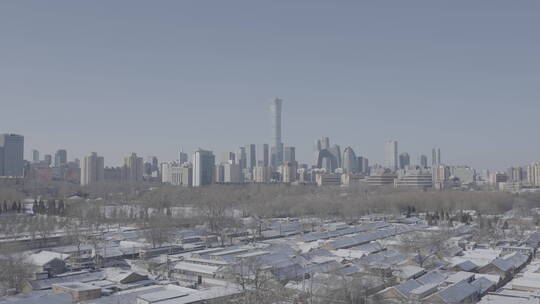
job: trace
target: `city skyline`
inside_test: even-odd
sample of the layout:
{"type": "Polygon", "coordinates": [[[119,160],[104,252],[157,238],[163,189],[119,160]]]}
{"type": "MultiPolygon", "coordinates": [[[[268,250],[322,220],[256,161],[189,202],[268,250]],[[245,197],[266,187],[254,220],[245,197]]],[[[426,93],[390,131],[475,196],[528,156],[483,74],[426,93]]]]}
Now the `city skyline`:
{"type": "Polygon", "coordinates": [[[258,6],[245,1],[235,1],[231,4],[170,3],[162,6],[118,1],[106,12],[96,3],[43,3],[33,1],[17,4],[6,2],[0,4],[1,32],[5,47],[0,50],[0,97],[2,108],[2,132],[26,135],[25,159],[31,159],[31,148],[52,156],[59,149],[66,149],[70,156],[81,158],[94,150],[104,156],[107,165],[118,165],[127,153],[136,152],[143,156],[155,155],[164,160],[175,160],[179,145],[191,153],[199,147],[217,152],[232,151],[247,144],[272,144],[267,102],[276,95],[284,99],[282,142],[296,147],[296,157],[300,162],[311,163],[313,140],[325,135],[343,147],[351,146],[357,155],[364,155],[374,163],[384,163],[384,141],[395,139],[414,161],[422,154],[427,156],[435,145],[443,150],[445,162],[483,168],[502,169],[514,165],[523,165],[539,160],[540,143],[532,139],[540,106],[536,80],[540,67],[536,57],[540,47],[536,36],[538,3],[530,2],[517,7],[500,2],[483,1],[458,5],[412,1],[407,7],[380,3],[351,3],[338,6],[322,2],[310,2],[309,14],[301,3],[264,3],[258,6]],[[515,119],[520,123],[502,123],[515,119]]]}

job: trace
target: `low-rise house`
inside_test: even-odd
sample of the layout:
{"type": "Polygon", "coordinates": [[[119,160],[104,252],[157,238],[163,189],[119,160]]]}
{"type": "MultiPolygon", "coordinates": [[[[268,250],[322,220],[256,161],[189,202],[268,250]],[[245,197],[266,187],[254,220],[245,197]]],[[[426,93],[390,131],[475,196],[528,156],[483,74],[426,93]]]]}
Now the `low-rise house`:
{"type": "Polygon", "coordinates": [[[475,303],[478,298],[480,293],[478,288],[465,281],[461,281],[461,282],[451,285],[426,298],[427,299],[422,300],[422,303],[439,304],[452,304],[471,303],[475,303]]]}
{"type": "Polygon", "coordinates": [[[39,272],[46,272],[49,277],[65,272],[67,269],[65,260],[69,257],[69,255],[50,251],[42,251],[28,256],[30,262],[35,265],[39,267],[39,272]]]}
{"type": "Polygon", "coordinates": [[[101,288],[87,284],[76,282],[72,282],[68,283],[61,283],[52,285],[52,291],[55,293],[67,293],[71,295],[75,303],[82,301],[98,298],[101,296],[101,288]]]}
{"type": "Polygon", "coordinates": [[[465,261],[461,262],[454,265],[450,267],[451,270],[458,271],[474,272],[480,267],[468,259],[465,261]]]}
{"type": "Polygon", "coordinates": [[[497,287],[497,282],[492,281],[484,277],[479,277],[470,284],[478,288],[479,292],[479,296],[481,297],[490,292],[494,291],[497,287]]]}

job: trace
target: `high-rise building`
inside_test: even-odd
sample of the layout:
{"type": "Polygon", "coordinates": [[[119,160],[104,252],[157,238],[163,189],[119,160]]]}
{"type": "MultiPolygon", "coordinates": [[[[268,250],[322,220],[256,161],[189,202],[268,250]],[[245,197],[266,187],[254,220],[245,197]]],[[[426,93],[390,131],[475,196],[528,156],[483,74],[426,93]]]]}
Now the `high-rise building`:
{"type": "Polygon", "coordinates": [[[81,185],[87,185],[96,183],[100,182],[104,180],[104,158],[99,156],[98,156],[96,152],[92,152],[91,154],[83,158],[81,165],[81,185]]]}
{"type": "Polygon", "coordinates": [[[24,174],[24,138],[22,135],[12,134],[0,134],[0,176],[5,176],[22,177],[24,174]]]}
{"type": "Polygon", "coordinates": [[[442,164],[441,159],[441,152],[440,148],[435,148],[435,146],[432,150],[432,167],[434,167],[442,164]]]}
{"type": "Polygon", "coordinates": [[[358,172],[361,173],[365,174],[369,174],[369,160],[365,157],[360,156],[360,157],[357,158],[358,172]]]}
{"type": "Polygon", "coordinates": [[[405,169],[409,167],[410,165],[410,157],[408,153],[404,152],[399,155],[399,168],[401,169],[405,169]]]}
{"type": "Polygon", "coordinates": [[[420,166],[423,170],[424,169],[428,167],[428,157],[425,155],[421,155],[419,160],[420,166]]]}
{"type": "Polygon", "coordinates": [[[342,166],[342,155],[341,150],[339,145],[335,144],[333,146],[328,149],[332,155],[334,155],[335,158],[337,162],[337,168],[341,168],[342,166]]]}
{"type": "Polygon", "coordinates": [[[132,153],[130,156],[124,157],[124,160],[125,180],[129,182],[135,182],[142,181],[143,179],[144,166],[144,162],[142,157],[138,157],[136,153],[132,153]]]}
{"type": "Polygon", "coordinates": [[[182,148],[179,152],[179,158],[178,160],[180,164],[182,164],[186,162],[188,162],[188,154],[183,152],[182,148]]]}
{"type": "Polygon", "coordinates": [[[245,149],[246,153],[246,166],[245,168],[251,169],[257,165],[256,150],[256,145],[254,144],[248,144],[250,145],[246,145],[245,149]]]}
{"type": "Polygon", "coordinates": [[[386,142],[385,147],[385,167],[394,171],[398,170],[398,142],[394,140],[391,140],[386,142]]]}
{"type": "Polygon", "coordinates": [[[67,151],[64,149],[60,149],[56,151],[54,159],[54,167],[61,167],[66,165],[67,163],[67,151]]]}
{"type": "Polygon", "coordinates": [[[290,146],[286,146],[285,148],[284,146],[283,161],[286,162],[294,162],[296,161],[295,154],[295,147],[290,146]]]}
{"type": "Polygon", "coordinates": [[[508,178],[510,182],[514,182],[518,183],[523,182],[526,178],[526,171],[524,168],[520,167],[509,167],[507,171],[508,178]]]}
{"type": "Polygon", "coordinates": [[[534,187],[540,187],[540,163],[533,163],[527,167],[527,179],[529,184],[534,187]]]}
{"type": "Polygon", "coordinates": [[[259,146],[257,150],[257,163],[256,163],[258,166],[258,161],[262,161],[264,166],[268,167],[269,166],[270,166],[270,155],[269,145],[267,144],[263,144],[259,146]]]}
{"type": "Polygon", "coordinates": [[[237,152],[236,157],[236,161],[239,165],[241,169],[243,169],[247,167],[247,161],[246,148],[244,147],[240,147],[237,152]]]}
{"type": "Polygon", "coordinates": [[[212,151],[208,151],[199,149],[193,154],[193,186],[196,187],[212,184],[214,180],[215,166],[215,157],[212,151]]]}
{"type": "Polygon", "coordinates": [[[358,167],[357,158],[352,148],[347,146],[344,150],[343,155],[343,162],[342,166],[343,170],[343,173],[355,173],[358,171],[358,167]]]}
{"type": "Polygon", "coordinates": [[[278,98],[274,98],[272,102],[270,107],[272,124],[272,141],[273,145],[272,149],[273,153],[272,158],[273,161],[272,166],[275,168],[281,164],[283,160],[283,153],[282,130],[282,100],[278,98]]]}
{"type": "Polygon", "coordinates": [[[39,163],[40,160],[39,151],[35,149],[33,149],[32,152],[32,162],[35,163],[39,163]]]}
{"type": "Polygon", "coordinates": [[[44,162],[49,166],[53,165],[52,164],[52,155],[48,154],[44,155],[44,162]]]}
{"type": "Polygon", "coordinates": [[[224,152],[223,154],[222,152],[221,162],[226,163],[236,163],[236,154],[233,152],[224,152]]]}
{"type": "Polygon", "coordinates": [[[320,141],[320,145],[319,143],[320,149],[329,149],[330,147],[330,142],[329,137],[325,137],[323,136],[320,141]]]}

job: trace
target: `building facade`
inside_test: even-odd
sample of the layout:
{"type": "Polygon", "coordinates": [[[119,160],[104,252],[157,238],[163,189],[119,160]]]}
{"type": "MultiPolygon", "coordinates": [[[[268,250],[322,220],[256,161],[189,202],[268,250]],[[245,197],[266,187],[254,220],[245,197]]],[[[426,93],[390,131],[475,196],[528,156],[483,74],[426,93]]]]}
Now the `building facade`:
{"type": "Polygon", "coordinates": [[[14,134],[0,134],[0,176],[20,177],[24,177],[24,138],[22,135],[14,134]]]}

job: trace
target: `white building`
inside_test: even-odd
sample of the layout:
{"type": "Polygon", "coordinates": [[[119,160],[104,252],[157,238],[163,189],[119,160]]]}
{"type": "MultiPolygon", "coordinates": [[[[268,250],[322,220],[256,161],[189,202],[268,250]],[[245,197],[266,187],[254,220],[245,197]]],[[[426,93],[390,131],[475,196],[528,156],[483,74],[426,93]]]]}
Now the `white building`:
{"type": "Polygon", "coordinates": [[[104,158],[99,156],[98,156],[96,152],[93,152],[89,155],[84,157],[81,163],[81,185],[87,185],[96,183],[104,180],[104,158]]]}
{"type": "Polygon", "coordinates": [[[398,169],[399,162],[398,155],[398,142],[394,140],[390,140],[392,141],[387,141],[385,145],[385,167],[394,171],[398,169]]]}
{"type": "Polygon", "coordinates": [[[188,187],[192,186],[193,180],[193,171],[191,163],[184,163],[180,164],[176,162],[172,162],[168,163],[162,163],[161,165],[162,179],[162,183],[170,183],[168,184],[183,186],[188,187]]]}

